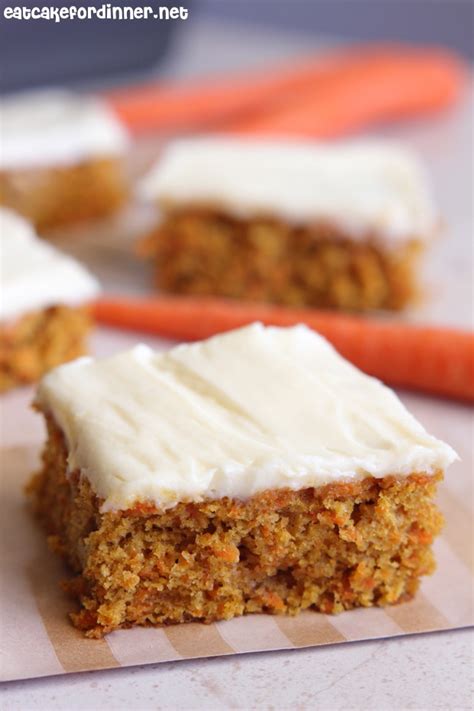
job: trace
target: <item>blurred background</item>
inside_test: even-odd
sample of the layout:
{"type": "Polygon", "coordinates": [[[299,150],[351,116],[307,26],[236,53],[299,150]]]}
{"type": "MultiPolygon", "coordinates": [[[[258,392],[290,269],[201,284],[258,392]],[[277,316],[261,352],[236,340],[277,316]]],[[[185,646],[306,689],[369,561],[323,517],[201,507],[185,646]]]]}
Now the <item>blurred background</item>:
{"type": "MultiPolygon", "coordinates": [[[[96,86],[149,77],[151,73],[166,76],[190,75],[206,71],[221,72],[236,66],[252,65],[330,42],[397,40],[415,43],[439,44],[457,51],[471,59],[474,55],[473,30],[474,22],[474,3],[470,0],[190,0],[181,4],[190,10],[188,20],[81,21],[63,21],[59,24],[45,20],[29,21],[5,21],[2,9],[13,4],[8,0],[1,0],[0,51],[2,65],[0,89],[4,92],[32,86],[59,84],[96,86]]],[[[130,0],[117,0],[113,5],[130,5],[130,0]]],[[[23,1],[22,5],[31,6],[43,3],[23,1]]],[[[58,1],[57,7],[75,4],[58,1]]],[[[98,6],[102,4],[96,0],[86,4],[98,6]]],[[[161,2],[160,5],[173,6],[173,2],[161,2]]]]}
{"type": "MultiPolygon", "coordinates": [[[[474,55],[474,2],[470,0],[183,0],[182,5],[189,10],[188,19],[163,21],[65,21],[58,24],[46,21],[0,21],[1,92],[8,93],[31,87],[62,85],[104,93],[122,87],[121,98],[125,104],[137,85],[152,86],[164,82],[173,88],[181,82],[195,88],[198,97],[201,89],[200,77],[222,76],[226,100],[240,91],[232,81],[232,71],[253,78],[252,69],[292,66],[293,60],[324,56],[324,51],[385,41],[404,42],[418,46],[433,45],[471,62],[474,55]]],[[[425,322],[464,325],[473,321],[473,206],[473,94],[471,81],[466,91],[445,110],[375,124],[354,134],[401,140],[417,152],[426,166],[444,224],[443,238],[432,251],[426,267],[428,297],[409,318],[425,322]]],[[[142,213],[130,221],[123,218],[85,231],[78,240],[70,240],[66,234],[60,245],[90,266],[107,287],[138,293],[143,291],[144,262],[130,260],[131,245],[143,228],[142,213]]],[[[170,131],[136,132],[128,160],[132,175],[139,176],[157,159],[170,131]]],[[[130,0],[117,0],[112,5],[130,6],[130,0]]],[[[180,126],[180,133],[192,131],[194,127],[180,126]]],[[[1,7],[10,6],[10,0],[0,0],[1,7]]],[[[100,6],[102,0],[94,0],[86,4],[100,6]]],[[[163,1],[157,4],[170,7],[175,3],[163,1]]]]}

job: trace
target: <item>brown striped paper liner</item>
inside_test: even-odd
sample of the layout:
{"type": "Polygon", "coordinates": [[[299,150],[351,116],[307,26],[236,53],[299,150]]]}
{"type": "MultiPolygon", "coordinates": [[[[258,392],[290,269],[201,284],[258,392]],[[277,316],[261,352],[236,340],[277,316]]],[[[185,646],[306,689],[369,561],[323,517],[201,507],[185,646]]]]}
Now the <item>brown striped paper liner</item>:
{"type": "Polygon", "coordinates": [[[59,584],[66,574],[63,564],[48,550],[43,533],[32,518],[26,506],[23,488],[35,466],[38,454],[37,448],[18,447],[1,450],[2,477],[1,481],[3,514],[0,518],[1,568],[0,630],[4,655],[0,663],[0,680],[9,680],[194,658],[283,649],[289,649],[390,637],[406,634],[459,628],[473,624],[472,593],[474,583],[471,542],[472,538],[471,485],[469,463],[456,463],[456,486],[450,486],[449,479],[441,487],[440,504],[446,517],[446,526],[443,534],[434,545],[439,567],[435,575],[425,580],[419,594],[410,602],[391,607],[352,610],[334,617],[308,611],[296,617],[254,615],[209,625],[191,624],[161,628],[140,628],[116,631],[102,640],[88,640],[70,625],[67,615],[71,602],[61,590],[59,584]]]}

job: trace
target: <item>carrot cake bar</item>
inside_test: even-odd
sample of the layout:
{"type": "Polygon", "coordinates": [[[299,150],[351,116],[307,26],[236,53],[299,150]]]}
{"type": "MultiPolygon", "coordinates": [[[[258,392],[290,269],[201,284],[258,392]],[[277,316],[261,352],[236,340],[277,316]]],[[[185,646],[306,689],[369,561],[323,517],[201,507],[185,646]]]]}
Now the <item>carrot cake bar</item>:
{"type": "Polygon", "coordinates": [[[51,371],[40,383],[35,404],[46,418],[49,435],[43,453],[43,466],[30,488],[36,510],[46,526],[53,546],[64,555],[78,575],[69,586],[82,605],[72,616],[75,625],[95,637],[121,627],[226,619],[252,612],[295,614],[307,607],[333,614],[357,606],[387,605],[411,598],[418,586],[419,577],[432,572],[434,565],[430,546],[442,523],[432,499],[438,480],[456,455],[449,446],[429,435],[388,388],[346,362],[324,339],[306,327],[280,328],[255,325],[158,354],[143,345],[100,362],[85,357],[51,371]]]}
{"type": "Polygon", "coordinates": [[[123,204],[127,193],[127,188],[123,164],[123,156],[128,143],[127,134],[112,110],[100,99],[58,90],[26,93],[3,99],[0,103],[2,149],[0,153],[0,203],[15,210],[32,221],[40,231],[111,213],[123,204]]]}
{"type": "Polygon", "coordinates": [[[143,242],[143,252],[156,260],[156,284],[165,291],[183,294],[214,295],[287,304],[358,310],[403,308],[417,297],[418,257],[436,229],[437,219],[423,172],[416,158],[404,148],[393,143],[367,142],[334,145],[224,138],[183,140],[171,145],[140,187],[141,195],[157,204],[161,211],[160,223],[143,242]]]}
{"type": "Polygon", "coordinates": [[[4,208],[0,209],[0,392],[21,384],[35,381],[50,368],[80,355],[84,352],[86,336],[90,328],[90,319],[86,304],[98,293],[98,285],[95,279],[78,263],[54,249],[37,237],[32,226],[23,218],[4,208]]]}

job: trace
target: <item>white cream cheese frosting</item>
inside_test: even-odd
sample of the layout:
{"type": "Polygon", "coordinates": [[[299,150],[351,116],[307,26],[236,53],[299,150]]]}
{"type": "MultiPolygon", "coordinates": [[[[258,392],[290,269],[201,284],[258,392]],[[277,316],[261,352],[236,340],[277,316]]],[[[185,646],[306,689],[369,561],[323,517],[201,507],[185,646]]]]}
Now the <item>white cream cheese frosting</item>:
{"type": "Polygon", "coordinates": [[[1,139],[0,162],[0,170],[18,170],[32,168],[74,164],[85,160],[119,155],[123,153],[128,145],[128,135],[123,125],[104,101],[96,97],[59,90],[47,90],[22,93],[4,98],[0,101],[0,135],[1,139]]]}
{"type": "Polygon", "coordinates": [[[424,171],[416,156],[405,147],[391,142],[372,141],[334,144],[271,141],[231,138],[202,138],[176,141],[170,145],[152,170],[140,183],[139,192],[143,198],[157,202],[163,209],[191,205],[201,205],[217,207],[237,217],[246,218],[261,215],[274,216],[293,223],[307,223],[313,221],[326,221],[334,224],[354,239],[371,236],[399,241],[430,238],[436,228],[438,219],[424,171]]]}
{"type": "Polygon", "coordinates": [[[449,446],[429,435],[405,408],[393,392],[374,379],[363,374],[337,354],[327,341],[303,325],[290,328],[273,328],[256,324],[195,344],[178,346],[165,353],[156,353],[143,345],[99,362],[87,357],[56,368],[41,381],[36,401],[46,413],[50,413],[65,435],[69,452],[69,471],[80,470],[90,481],[95,492],[104,499],[103,510],[126,509],[138,501],[149,502],[166,509],[182,501],[197,501],[224,496],[246,498],[262,490],[287,487],[294,490],[340,481],[353,481],[369,476],[401,475],[445,469],[457,456],[449,446]]]}
{"type": "Polygon", "coordinates": [[[81,305],[95,297],[99,290],[99,283],[84,267],[37,237],[32,225],[23,218],[8,209],[0,208],[0,321],[12,320],[26,313],[61,304],[73,306],[81,305]]]}

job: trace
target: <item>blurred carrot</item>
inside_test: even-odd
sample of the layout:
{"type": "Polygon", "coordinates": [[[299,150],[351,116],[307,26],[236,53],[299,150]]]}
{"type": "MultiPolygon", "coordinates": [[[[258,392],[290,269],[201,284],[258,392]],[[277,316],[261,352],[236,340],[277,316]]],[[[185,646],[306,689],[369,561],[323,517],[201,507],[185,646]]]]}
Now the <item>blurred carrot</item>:
{"type": "Polygon", "coordinates": [[[132,132],[139,133],[158,131],[179,132],[199,128],[206,128],[249,113],[269,104],[276,97],[303,88],[322,74],[331,73],[348,60],[342,57],[328,60],[309,60],[288,68],[278,68],[271,71],[256,71],[251,75],[243,74],[232,75],[222,78],[200,79],[192,83],[162,84],[154,84],[115,90],[105,96],[115,111],[132,132]]]}
{"type": "Polygon", "coordinates": [[[108,325],[150,333],[173,339],[189,341],[202,339],[258,321],[267,325],[288,326],[304,323],[327,338],[341,354],[364,371],[394,386],[399,386],[468,401],[474,401],[474,334],[461,330],[416,326],[370,318],[309,309],[300,309],[208,298],[162,297],[144,299],[120,298],[102,298],[93,307],[97,321],[108,325]]]}
{"type": "Polygon", "coordinates": [[[451,55],[437,50],[415,50],[402,46],[371,46],[299,61],[290,66],[208,80],[199,80],[190,84],[161,84],[115,90],[106,97],[119,116],[132,132],[161,131],[174,133],[200,128],[226,127],[238,130],[274,130],[281,121],[292,132],[300,123],[299,113],[309,104],[308,119],[312,135],[319,135],[317,122],[313,125],[316,112],[323,111],[322,128],[331,117],[331,110],[336,118],[335,133],[360,127],[367,116],[371,121],[373,117],[392,118],[401,114],[439,108],[452,102],[460,87],[463,73],[459,62],[451,55]],[[365,114],[361,109],[360,86],[364,91],[365,114]],[[345,121],[341,122],[341,106],[344,110],[345,121]],[[340,95],[347,81],[348,90],[340,95]],[[417,83],[416,102],[413,90],[417,83]],[[388,80],[387,91],[383,87],[388,80]]]}
{"type": "Polygon", "coordinates": [[[401,51],[380,52],[373,56],[363,55],[355,59],[351,66],[320,81],[314,91],[302,94],[286,105],[278,108],[270,107],[256,115],[233,122],[228,128],[239,133],[258,133],[280,135],[306,135],[321,138],[330,138],[370,126],[381,122],[434,111],[452,105],[459,92],[464,78],[460,63],[447,53],[436,50],[421,51],[406,49],[401,51]]]}

